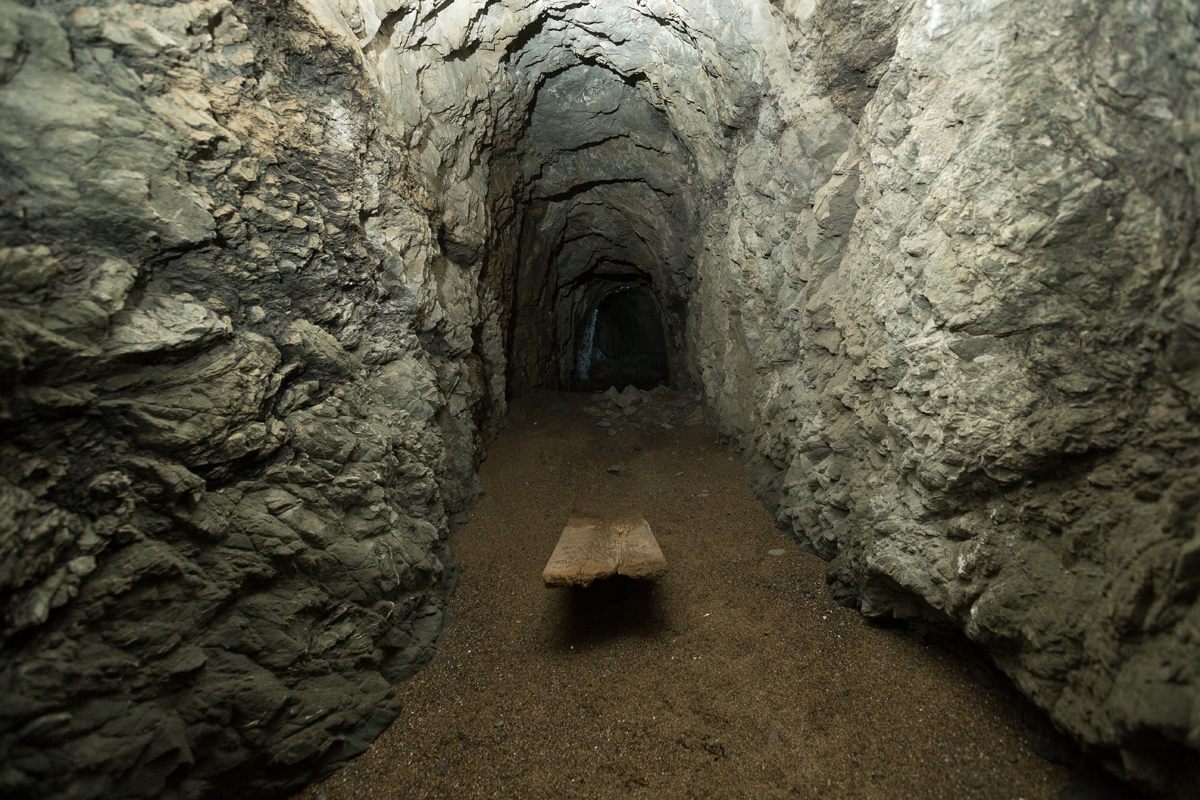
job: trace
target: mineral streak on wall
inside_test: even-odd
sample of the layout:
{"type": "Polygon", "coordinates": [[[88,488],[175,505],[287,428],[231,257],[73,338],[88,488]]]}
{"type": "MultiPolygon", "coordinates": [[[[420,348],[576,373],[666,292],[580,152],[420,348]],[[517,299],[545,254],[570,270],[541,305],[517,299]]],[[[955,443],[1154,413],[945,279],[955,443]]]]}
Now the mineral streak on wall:
{"type": "Polygon", "coordinates": [[[983,645],[1026,695],[1125,777],[1183,796],[1200,781],[1200,195],[1200,11],[1193,0],[946,2],[942,0],[214,0],[146,3],[0,0],[0,796],[181,797],[280,792],[364,748],[398,711],[388,691],[431,656],[452,571],[444,531],[473,500],[482,433],[503,420],[506,393],[572,385],[589,321],[617,286],[653,291],[672,385],[699,389],[750,463],[755,487],[783,525],[829,561],[834,592],[869,615],[923,618],[958,629],[983,645]]]}

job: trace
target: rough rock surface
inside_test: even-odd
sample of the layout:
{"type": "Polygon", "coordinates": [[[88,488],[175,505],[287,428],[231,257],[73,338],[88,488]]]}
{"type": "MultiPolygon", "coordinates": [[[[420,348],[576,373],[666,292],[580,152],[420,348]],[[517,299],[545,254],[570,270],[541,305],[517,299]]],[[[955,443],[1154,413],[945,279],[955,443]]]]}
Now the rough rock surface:
{"type": "MultiPolygon", "coordinates": [[[[797,145],[787,136],[825,112],[778,80],[738,156],[726,210],[708,221],[709,237],[694,314],[705,390],[728,429],[751,454],[753,481],[783,523],[829,560],[834,592],[870,615],[925,618],[960,628],[986,648],[1028,696],[1123,775],[1183,796],[1200,783],[1200,533],[1195,522],[1200,493],[1199,293],[1200,74],[1195,3],[930,3],[784,3],[783,15],[799,54],[821,48],[830,30],[883,29],[875,20],[901,9],[889,64],[861,72],[862,88],[878,82],[851,137],[797,145]],[[807,164],[807,168],[763,176],[764,164],[807,164]],[[774,213],[759,199],[765,179],[771,191],[774,213]]],[[[831,101],[850,113],[862,91],[845,76],[832,82],[831,101]]],[[[815,77],[798,86],[830,87],[828,54],[797,66],[815,77]]]]}
{"type": "Polygon", "coordinates": [[[830,561],[834,591],[871,615],[932,619],[979,640],[1033,701],[1127,777],[1180,795],[1200,780],[1200,480],[1200,200],[1200,19],[1192,0],[946,3],[941,0],[214,0],[146,3],[0,0],[0,371],[0,654],[0,794],[87,797],[264,793],[295,783],[365,745],[396,711],[387,689],[427,659],[440,627],[447,520],[471,503],[481,430],[503,419],[506,392],[570,386],[593,312],[615,292],[649,288],[658,302],[672,385],[697,388],[750,462],[755,486],[781,522],[830,561]]]}
{"type": "Polygon", "coordinates": [[[443,543],[447,518],[473,497],[476,413],[484,388],[473,336],[477,306],[439,298],[464,289],[435,276],[440,262],[428,201],[415,187],[409,158],[386,125],[361,53],[300,3],[210,1],[150,4],[0,3],[0,169],[5,187],[0,223],[0,369],[3,373],[0,454],[0,796],[159,797],[237,791],[250,796],[304,780],[338,757],[362,750],[397,712],[389,688],[425,662],[441,626],[443,588],[450,576],[443,543]]]}

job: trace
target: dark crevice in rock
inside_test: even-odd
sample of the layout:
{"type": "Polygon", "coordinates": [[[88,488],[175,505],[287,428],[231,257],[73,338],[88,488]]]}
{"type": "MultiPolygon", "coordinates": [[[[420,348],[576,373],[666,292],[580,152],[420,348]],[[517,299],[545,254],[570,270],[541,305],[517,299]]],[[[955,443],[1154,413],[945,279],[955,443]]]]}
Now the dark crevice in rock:
{"type": "Polygon", "coordinates": [[[587,181],[573,185],[567,189],[556,193],[544,195],[535,195],[533,199],[539,201],[549,203],[559,203],[573,200],[603,187],[630,185],[641,185],[663,197],[674,197],[673,193],[655,186],[641,178],[629,177],[631,178],[618,178],[587,181]]]}
{"type": "Polygon", "coordinates": [[[524,53],[530,44],[545,31],[546,25],[550,20],[557,20],[562,18],[563,13],[588,5],[584,2],[563,5],[562,7],[551,10],[543,10],[538,12],[519,32],[514,38],[505,44],[501,58],[502,62],[509,62],[516,56],[524,53]]]}

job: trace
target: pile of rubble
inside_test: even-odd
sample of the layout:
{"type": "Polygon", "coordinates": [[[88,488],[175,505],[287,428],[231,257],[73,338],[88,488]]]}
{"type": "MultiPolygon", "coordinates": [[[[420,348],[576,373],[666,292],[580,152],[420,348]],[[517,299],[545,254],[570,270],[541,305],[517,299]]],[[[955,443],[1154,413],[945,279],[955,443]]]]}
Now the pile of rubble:
{"type": "Polygon", "coordinates": [[[622,427],[633,427],[643,429],[656,426],[665,429],[705,424],[705,415],[701,401],[697,396],[671,390],[663,386],[644,391],[631,385],[619,391],[614,386],[596,395],[593,403],[586,408],[587,414],[597,417],[596,426],[609,429],[612,435],[622,427]]]}

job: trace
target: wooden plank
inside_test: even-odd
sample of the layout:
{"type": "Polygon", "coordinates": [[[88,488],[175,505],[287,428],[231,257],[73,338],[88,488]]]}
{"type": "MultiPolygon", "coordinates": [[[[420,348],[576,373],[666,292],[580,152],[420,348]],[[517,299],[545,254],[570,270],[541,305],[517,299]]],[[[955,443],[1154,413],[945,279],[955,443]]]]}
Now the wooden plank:
{"type": "Polygon", "coordinates": [[[647,522],[641,518],[633,518],[611,522],[591,517],[572,517],[568,521],[543,572],[543,579],[546,587],[587,586],[600,579],[617,575],[640,579],[654,579],[665,572],[666,561],[647,522]]]}
{"type": "Polygon", "coordinates": [[[567,523],[543,572],[543,580],[548,587],[567,586],[586,586],[598,579],[615,574],[619,564],[620,544],[615,532],[602,520],[582,517],[571,517],[567,523]]]}
{"type": "Polygon", "coordinates": [[[647,521],[641,518],[614,523],[614,527],[620,536],[620,552],[618,560],[618,574],[637,579],[655,579],[666,572],[666,561],[647,521]]]}

